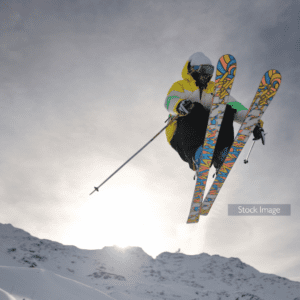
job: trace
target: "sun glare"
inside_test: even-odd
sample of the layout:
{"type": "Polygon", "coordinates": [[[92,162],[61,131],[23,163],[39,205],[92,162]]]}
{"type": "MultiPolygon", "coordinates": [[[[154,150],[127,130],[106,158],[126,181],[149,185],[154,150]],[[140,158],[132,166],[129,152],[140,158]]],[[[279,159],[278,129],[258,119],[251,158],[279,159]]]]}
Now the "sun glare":
{"type": "Polygon", "coordinates": [[[121,249],[124,250],[127,248],[131,246],[127,245],[123,244],[123,245],[119,243],[113,246],[117,246],[115,247],[119,248],[121,249]]]}
{"type": "MultiPolygon", "coordinates": [[[[149,248],[153,247],[153,252],[157,252],[154,245],[150,245],[149,238],[155,231],[159,231],[155,224],[158,217],[157,212],[153,203],[153,197],[150,191],[141,189],[143,186],[139,184],[137,179],[134,185],[123,185],[119,182],[117,186],[111,187],[107,186],[95,193],[83,203],[78,209],[76,220],[71,231],[76,233],[73,234],[72,241],[77,240],[77,245],[82,248],[95,249],[100,249],[106,246],[116,245],[121,249],[128,247],[147,247],[149,252],[149,248]]],[[[157,242],[161,239],[156,232],[157,242]]],[[[68,239],[72,239],[69,235],[68,239]]]]}

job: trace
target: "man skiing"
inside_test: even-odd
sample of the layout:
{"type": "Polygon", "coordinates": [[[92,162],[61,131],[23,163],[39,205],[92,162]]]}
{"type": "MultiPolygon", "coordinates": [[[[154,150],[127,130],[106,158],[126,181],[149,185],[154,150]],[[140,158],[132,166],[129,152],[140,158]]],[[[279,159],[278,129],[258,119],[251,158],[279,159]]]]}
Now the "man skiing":
{"type": "MultiPolygon", "coordinates": [[[[182,80],[175,82],[170,89],[165,101],[165,107],[171,115],[179,115],[177,119],[166,128],[166,133],[167,139],[170,144],[178,153],[183,161],[188,163],[190,168],[195,171],[199,167],[202,150],[214,91],[214,82],[210,81],[213,75],[214,68],[209,58],[205,56],[202,52],[196,52],[187,61],[182,71],[182,80]]],[[[233,120],[242,125],[248,109],[238,102],[230,95],[229,100],[224,114],[211,165],[213,164],[217,170],[219,170],[234,140],[234,135],[233,120]]],[[[253,132],[255,139],[260,139],[263,123],[261,120],[253,132]]]]}

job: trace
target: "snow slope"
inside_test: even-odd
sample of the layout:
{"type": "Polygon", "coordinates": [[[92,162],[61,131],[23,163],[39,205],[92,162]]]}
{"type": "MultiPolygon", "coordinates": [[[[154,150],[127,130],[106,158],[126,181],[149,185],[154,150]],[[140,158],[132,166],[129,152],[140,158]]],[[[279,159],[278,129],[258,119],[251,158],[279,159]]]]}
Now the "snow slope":
{"type": "Polygon", "coordinates": [[[100,250],[84,250],[71,246],[67,246],[48,240],[43,240],[33,237],[28,233],[9,224],[0,224],[0,299],[27,300],[71,300],[88,299],[92,300],[111,299],[119,300],[158,299],[173,299],[196,300],[200,299],[277,300],[289,299],[294,300],[300,300],[300,282],[293,281],[274,275],[261,273],[250,266],[243,263],[237,258],[227,258],[216,255],[211,256],[204,253],[197,255],[187,255],[179,253],[162,253],[154,259],[148,255],[140,247],[130,247],[123,249],[116,247],[105,247],[100,250]]]}
{"type": "Polygon", "coordinates": [[[9,295],[13,300],[16,295],[20,295],[26,299],[38,299],[42,300],[55,299],[70,299],[74,300],[91,299],[111,300],[113,298],[100,291],[79,282],[59,275],[45,269],[22,267],[0,267],[0,284],[3,291],[10,291],[9,295]]]}

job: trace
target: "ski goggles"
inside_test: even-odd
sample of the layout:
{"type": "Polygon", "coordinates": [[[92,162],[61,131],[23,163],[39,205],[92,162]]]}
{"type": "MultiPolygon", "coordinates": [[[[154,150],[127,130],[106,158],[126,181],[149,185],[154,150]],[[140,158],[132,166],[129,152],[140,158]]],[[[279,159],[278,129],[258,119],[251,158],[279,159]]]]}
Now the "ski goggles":
{"type": "Polygon", "coordinates": [[[194,65],[196,66],[191,66],[192,71],[196,72],[200,74],[213,75],[214,70],[214,66],[210,65],[194,65]]]}

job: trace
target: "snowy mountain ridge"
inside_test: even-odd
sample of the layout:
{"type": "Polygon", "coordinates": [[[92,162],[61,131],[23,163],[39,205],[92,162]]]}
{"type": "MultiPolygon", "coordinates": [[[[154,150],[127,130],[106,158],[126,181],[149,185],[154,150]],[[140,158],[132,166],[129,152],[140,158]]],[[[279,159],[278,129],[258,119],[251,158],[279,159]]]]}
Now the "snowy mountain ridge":
{"type": "Polygon", "coordinates": [[[138,247],[130,247],[123,249],[115,246],[111,247],[105,247],[100,250],[85,250],[72,246],[66,246],[59,243],[34,237],[28,233],[9,224],[0,224],[0,300],[6,299],[13,300],[52,300],[113,299],[117,300],[158,299],[171,299],[196,300],[200,299],[271,300],[300,300],[300,282],[293,281],[274,275],[261,273],[252,267],[244,263],[237,258],[229,258],[203,253],[197,255],[163,252],[154,259],[138,247]]]}

